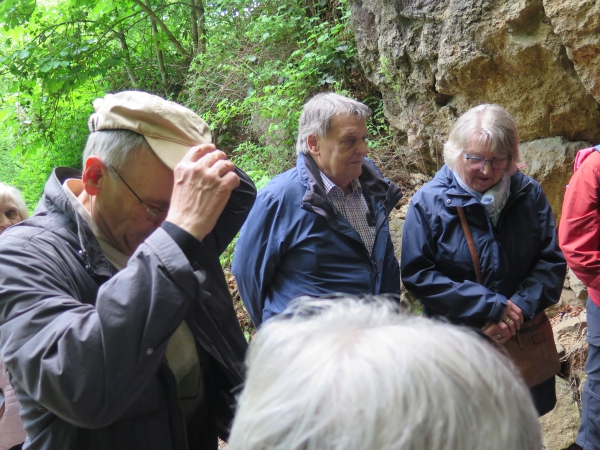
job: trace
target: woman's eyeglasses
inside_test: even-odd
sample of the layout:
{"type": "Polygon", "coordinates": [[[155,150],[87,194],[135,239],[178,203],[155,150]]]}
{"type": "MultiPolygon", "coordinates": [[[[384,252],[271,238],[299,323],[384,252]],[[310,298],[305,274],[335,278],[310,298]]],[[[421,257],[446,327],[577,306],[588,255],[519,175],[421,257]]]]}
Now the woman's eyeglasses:
{"type": "Polygon", "coordinates": [[[463,154],[466,161],[467,165],[470,169],[479,170],[483,169],[488,161],[493,170],[504,170],[512,159],[512,157],[507,158],[503,159],[493,159],[489,160],[479,157],[469,156],[464,153],[463,154]]]}

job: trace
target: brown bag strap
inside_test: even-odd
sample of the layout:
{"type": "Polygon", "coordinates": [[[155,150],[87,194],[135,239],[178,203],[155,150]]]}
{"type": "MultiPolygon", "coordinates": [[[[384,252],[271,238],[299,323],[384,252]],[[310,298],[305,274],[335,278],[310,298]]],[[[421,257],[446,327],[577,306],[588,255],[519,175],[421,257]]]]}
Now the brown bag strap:
{"type": "Polygon", "coordinates": [[[464,211],[463,207],[457,206],[458,213],[461,223],[467,242],[471,255],[474,265],[477,281],[479,284],[483,284],[482,281],[482,277],[479,260],[474,242],[464,211]]]}

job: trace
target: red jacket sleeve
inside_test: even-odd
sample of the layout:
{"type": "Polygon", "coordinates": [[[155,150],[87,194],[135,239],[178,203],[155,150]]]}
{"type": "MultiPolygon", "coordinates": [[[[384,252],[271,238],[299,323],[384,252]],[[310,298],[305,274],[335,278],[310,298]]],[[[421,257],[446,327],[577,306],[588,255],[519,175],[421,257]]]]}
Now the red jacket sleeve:
{"type": "Polygon", "coordinates": [[[596,290],[600,290],[600,220],[599,199],[600,181],[600,153],[596,152],[589,156],[583,165],[574,173],[566,190],[559,229],[559,243],[569,266],[580,280],[587,286],[596,290]]]}

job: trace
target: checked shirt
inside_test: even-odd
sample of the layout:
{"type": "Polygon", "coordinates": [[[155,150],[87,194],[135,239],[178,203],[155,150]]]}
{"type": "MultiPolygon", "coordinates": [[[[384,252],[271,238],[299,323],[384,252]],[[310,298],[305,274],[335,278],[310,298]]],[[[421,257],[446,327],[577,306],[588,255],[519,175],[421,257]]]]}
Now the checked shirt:
{"type": "Polygon", "coordinates": [[[365,246],[371,255],[375,238],[375,226],[369,226],[367,219],[367,215],[369,212],[368,206],[362,193],[362,189],[357,178],[353,179],[350,185],[351,194],[345,195],[342,189],[331,181],[324,173],[320,172],[324,185],[327,196],[331,200],[338,212],[344,216],[350,224],[359,234],[365,246]]]}

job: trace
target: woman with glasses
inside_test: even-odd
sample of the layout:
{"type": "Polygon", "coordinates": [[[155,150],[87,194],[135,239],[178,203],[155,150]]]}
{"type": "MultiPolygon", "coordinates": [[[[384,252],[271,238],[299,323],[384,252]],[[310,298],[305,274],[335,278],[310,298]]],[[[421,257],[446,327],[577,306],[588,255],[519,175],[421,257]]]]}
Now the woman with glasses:
{"type": "MultiPolygon", "coordinates": [[[[497,105],[485,104],[470,109],[457,120],[444,147],[445,164],[431,181],[421,188],[413,197],[407,214],[403,236],[401,263],[401,276],[406,289],[422,303],[425,316],[445,316],[450,322],[480,328],[497,343],[504,344],[527,321],[559,300],[566,271],[566,263],[557,243],[555,223],[550,206],[538,183],[519,171],[518,133],[515,122],[503,108],[497,105]],[[476,266],[465,233],[470,230],[478,260],[481,284],[476,273],[476,266]],[[463,226],[459,214],[462,210],[466,219],[467,231],[463,226]]],[[[554,407],[556,400],[553,377],[530,389],[539,414],[543,415],[554,407]]]]}

